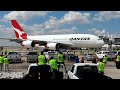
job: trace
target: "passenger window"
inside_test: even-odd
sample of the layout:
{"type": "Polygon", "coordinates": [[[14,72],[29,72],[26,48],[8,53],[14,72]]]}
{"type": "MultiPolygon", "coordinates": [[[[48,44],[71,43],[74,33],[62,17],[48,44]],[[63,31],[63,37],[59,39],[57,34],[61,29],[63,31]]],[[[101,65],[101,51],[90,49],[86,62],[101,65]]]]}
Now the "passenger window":
{"type": "Polygon", "coordinates": [[[75,67],[73,64],[71,71],[72,73],[74,71],[74,67],[75,67]]]}

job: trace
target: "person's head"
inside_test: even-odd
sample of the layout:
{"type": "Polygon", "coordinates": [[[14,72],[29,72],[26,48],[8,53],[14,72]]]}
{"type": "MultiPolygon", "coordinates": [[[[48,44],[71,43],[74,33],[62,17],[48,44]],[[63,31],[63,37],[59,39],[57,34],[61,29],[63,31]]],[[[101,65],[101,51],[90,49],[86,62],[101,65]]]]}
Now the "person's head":
{"type": "Polygon", "coordinates": [[[51,56],[51,59],[53,59],[53,56],[51,56]]]}
{"type": "Polygon", "coordinates": [[[84,57],[82,57],[82,60],[84,60],[84,57]]]}
{"type": "Polygon", "coordinates": [[[106,54],[105,57],[107,56],[106,54]]]}
{"type": "Polygon", "coordinates": [[[42,56],[44,54],[42,50],[41,53],[42,56]]]}
{"type": "Polygon", "coordinates": [[[77,56],[73,56],[76,58],[77,58],[77,56]]]}

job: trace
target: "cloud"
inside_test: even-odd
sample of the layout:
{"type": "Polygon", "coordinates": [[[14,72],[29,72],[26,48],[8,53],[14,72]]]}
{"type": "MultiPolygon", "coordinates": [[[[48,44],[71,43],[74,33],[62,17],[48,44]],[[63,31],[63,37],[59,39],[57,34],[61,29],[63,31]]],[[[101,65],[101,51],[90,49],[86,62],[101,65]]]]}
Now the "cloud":
{"type": "Polygon", "coordinates": [[[89,29],[87,30],[93,34],[100,36],[102,35],[106,35],[106,30],[104,29],[101,30],[95,28],[89,29]]]}
{"type": "Polygon", "coordinates": [[[110,33],[105,31],[107,30],[103,29],[101,30],[94,28],[90,29],[87,30],[90,32],[92,32],[90,33],[98,36],[105,36],[109,38],[111,38],[120,37],[120,35],[117,33],[110,33]]]}
{"type": "Polygon", "coordinates": [[[77,33],[78,28],[74,27],[67,29],[61,29],[50,31],[51,34],[70,34],[77,33]]]}
{"type": "Polygon", "coordinates": [[[20,23],[21,27],[23,27],[23,28],[28,34],[29,35],[36,35],[47,34],[45,33],[50,34],[47,32],[55,30],[60,29],[61,25],[62,25],[59,20],[55,17],[51,16],[53,17],[49,17],[51,18],[47,21],[43,23],[39,24],[34,24],[30,26],[28,25],[26,25],[22,23],[20,23]]]}
{"type": "MultiPolygon", "coordinates": [[[[44,23],[29,25],[25,25],[24,22],[20,23],[19,23],[22,27],[28,34],[28,35],[32,35],[47,34],[45,33],[50,32],[54,30],[59,30],[64,29],[63,27],[68,24],[74,24],[79,23],[77,24],[84,23],[89,23],[90,13],[83,13],[83,14],[79,12],[70,11],[69,13],[65,14],[62,18],[58,19],[57,17],[51,16],[50,15],[49,20],[44,22],[44,23]]],[[[38,16],[43,16],[47,15],[47,13],[51,12],[49,11],[50,12],[44,11],[38,11],[40,12],[36,11],[13,11],[5,15],[4,16],[4,20],[8,20],[13,19],[13,18],[19,20],[17,19],[21,20],[30,19],[33,17],[38,16]]],[[[56,32],[58,31],[53,31],[56,32]]],[[[71,25],[70,27],[72,27],[71,25]]]]}
{"type": "Polygon", "coordinates": [[[95,17],[94,16],[93,20],[101,22],[102,21],[109,20],[113,19],[120,18],[120,11],[102,11],[94,15],[95,17]]]}
{"type": "Polygon", "coordinates": [[[4,25],[0,25],[0,33],[1,33],[0,37],[4,37],[2,38],[7,37],[13,37],[14,33],[13,34],[14,30],[13,32],[12,28],[8,28],[4,25]]]}
{"type": "Polygon", "coordinates": [[[61,25],[60,20],[59,20],[55,17],[51,16],[53,17],[49,17],[51,18],[42,25],[44,25],[44,29],[58,29],[61,25]]]}
{"type": "Polygon", "coordinates": [[[69,13],[66,13],[63,17],[62,19],[61,17],[61,23],[75,24],[77,23],[80,24],[81,23],[82,24],[86,24],[90,23],[90,15],[92,14],[88,13],[82,13],[73,11],[69,11],[69,13]]]}
{"type": "Polygon", "coordinates": [[[43,16],[48,15],[46,14],[50,12],[47,11],[13,11],[9,13],[5,15],[4,14],[4,19],[9,20],[14,19],[23,21],[21,20],[27,20],[37,16],[43,16]]]}
{"type": "Polygon", "coordinates": [[[91,28],[93,29],[88,29],[88,31],[92,34],[99,36],[105,36],[109,38],[112,38],[119,37],[119,34],[116,33],[112,34],[111,32],[111,35],[108,31],[107,33],[105,29],[100,30],[95,28],[91,28]]]}
{"type": "Polygon", "coordinates": [[[72,33],[70,34],[74,33],[77,33],[78,28],[74,26],[75,27],[71,27],[66,29],[62,27],[60,26],[62,26],[58,19],[55,17],[51,17],[49,20],[41,24],[34,24],[30,26],[31,25],[27,25],[23,23],[19,23],[20,25],[28,35],[32,36],[33,35],[42,35],[57,34],[66,34],[69,33],[67,34],[72,33]]]}
{"type": "Polygon", "coordinates": [[[15,42],[13,42],[6,40],[0,40],[0,46],[21,46],[21,45],[15,42]]]}
{"type": "MultiPolygon", "coordinates": [[[[11,29],[13,28],[8,28],[4,25],[0,25],[0,35],[1,33],[0,38],[15,38],[15,34],[13,30],[11,29]]],[[[0,46],[17,46],[20,45],[14,42],[10,42],[9,40],[6,40],[0,39],[0,46]]]]}

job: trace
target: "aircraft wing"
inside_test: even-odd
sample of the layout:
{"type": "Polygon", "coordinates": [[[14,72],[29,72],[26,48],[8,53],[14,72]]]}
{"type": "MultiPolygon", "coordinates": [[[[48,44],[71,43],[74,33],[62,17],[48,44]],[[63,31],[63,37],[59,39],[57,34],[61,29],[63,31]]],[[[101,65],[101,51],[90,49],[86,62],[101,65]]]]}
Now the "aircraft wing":
{"type": "MultiPolygon", "coordinates": [[[[40,46],[45,45],[47,44],[45,43],[56,43],[64,47],[69,47],[74,45],[72,43],[64,42],[59,42],[61,41],[57,42],[47,41],[40,40],[36,40],[26,39],[32,41],[39,43],[39,45],[42,45],[40,46]]],[[[21,39],[17,38],[19,39],[15,38],[0,38],[2,40],[7,40],[18,43],[23,43],[21,42],[26,41],[25,39],[21,39]]]]}
{"type": "Polygon", "coordinates": [[[74,45],[72,43],[64,42],[55,42],[53,43],[57,43],[63,46],[69,47],[74,45]]]}
{"type": "Polygon", "coordinates": [[[25,40],[21,39],[13,38],[0,38],[2,40],[7,40],[15,42],[20,43],[25,40]]]}
{"type": "MultiPolygon", "coordinates": [[[[39,45],[42,45],[40,46],[45,45],[47,44],[45,43],[56,43],[60,45],[60,46],[67,47],[73,46],[73,44],[68,42],[62,42],[58,41],[60,42],[48,41],[37,40],[33,40],[34,41],[39,43],[39,45]]],[[[31,41],[32,41],[32,40],[31,40],[31,41]]]]}

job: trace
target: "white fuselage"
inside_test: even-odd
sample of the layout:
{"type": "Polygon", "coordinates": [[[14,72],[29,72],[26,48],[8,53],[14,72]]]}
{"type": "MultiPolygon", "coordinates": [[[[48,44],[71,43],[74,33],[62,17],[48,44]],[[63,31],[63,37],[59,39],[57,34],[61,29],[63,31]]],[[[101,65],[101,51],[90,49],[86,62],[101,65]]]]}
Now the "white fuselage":
{"type": "Polygon", "coordinates": [[[68,44],[72,46],[70,47],[76,47],[85,48],[96,47],[94,48],[98,47],[102,47],[104,45],[104,41],[102,40],[98,37],[94,35],[88,34],[65,34],[61,35],[48,35],[34,36],[27,36],[27,39],[30,40],[46,41],[48,42],[46,43],[57,43],[68,44]]]}

